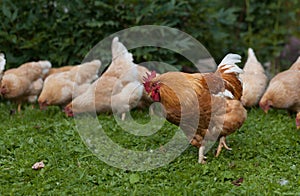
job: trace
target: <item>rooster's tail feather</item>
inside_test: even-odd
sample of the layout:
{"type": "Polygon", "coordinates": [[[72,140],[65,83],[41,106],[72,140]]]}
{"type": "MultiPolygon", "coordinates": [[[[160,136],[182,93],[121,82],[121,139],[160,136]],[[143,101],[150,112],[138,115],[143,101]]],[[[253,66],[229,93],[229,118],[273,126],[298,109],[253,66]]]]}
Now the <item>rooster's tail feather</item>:
{"type": "Polygon", "coordinates": [[[227,54],[221,62],[218,67],[218,68],[216,72],[220,74],[224,82],[225,89],[229,91],[233,95],[235,99],[240,100],[240,99],[242,95],[242,82],[240,78],[239,79],[239,74],[243,73],[243,70],[236,65],[235,63],[237,63],[241,62],[241,56],[236,54],[227,54]]]}
{"type": "Polygon", "coordinates": [[[221,72],[222,73],[234,73],[238,74],[243,73],[243,70],[236,65],[235,63],[240,63],[241,61],[241,56],[237,54],[234,54],[230,53],[225,56],[219,65],[217,71],[221,72]]]}

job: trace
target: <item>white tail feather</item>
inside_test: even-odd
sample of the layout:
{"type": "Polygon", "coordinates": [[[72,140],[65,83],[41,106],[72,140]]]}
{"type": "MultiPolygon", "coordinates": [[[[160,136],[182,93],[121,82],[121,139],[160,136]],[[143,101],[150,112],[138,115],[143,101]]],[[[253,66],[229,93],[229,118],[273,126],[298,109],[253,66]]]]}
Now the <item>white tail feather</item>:
{"type": "Polygon", "coordinates": [[[235,65],[235,63],[237,63],[241,62],[241,56],[237,54],[234,54],[230,53],[226,55],[223,59],[219,65],[219,66],[224,65],[235,65]]]}
{"type": "Polygon", "coordinates": [[[236,65],[235,63],[240,63],[241,61],[241,56],[237,54],[235,54],[230,53],[226,55],[221,62],[218,67],[220,69],[225,69],[227,70],[223,73],[233,73],[231,72],[238,73],[243,73],[243,70],[236,65]]]}

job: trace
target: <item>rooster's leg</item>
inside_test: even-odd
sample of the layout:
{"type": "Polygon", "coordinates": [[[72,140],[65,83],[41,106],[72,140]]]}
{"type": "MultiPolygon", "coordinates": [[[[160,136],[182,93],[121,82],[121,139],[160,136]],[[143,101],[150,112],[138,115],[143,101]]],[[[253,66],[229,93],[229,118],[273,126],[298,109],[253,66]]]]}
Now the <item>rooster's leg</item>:
{"type": "Polygon", "coordinates": [[[226,137],[224,136],[222,136],[219,141],[219,143],[216,154],[215,156],[218,157],[223,147],[228,150],[233,150],[227,146],[225,138],[226,140],[226,137]]]}
{"type": "Polygon", "coordinates": [[[206,157],[204,156],[205,148],[205,143],[207,143],[203,140],[201,143],[201,145],[199,149],[199,154],[198,163],[205,164],[206,162],[205,161],[206,157]]]}

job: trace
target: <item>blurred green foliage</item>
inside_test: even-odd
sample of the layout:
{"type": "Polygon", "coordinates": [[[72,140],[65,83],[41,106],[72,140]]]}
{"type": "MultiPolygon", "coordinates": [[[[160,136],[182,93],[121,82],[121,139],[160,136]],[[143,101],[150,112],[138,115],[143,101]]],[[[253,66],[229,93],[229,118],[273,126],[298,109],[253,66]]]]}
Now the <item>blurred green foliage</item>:
{"type": "MultiPolygon", "coordinates": [[[[15,67],[28,60],[49,59],[55,67],[70,64],[80,63],[89,50],[100,41],[111,34],[129,27],[141,25],[163,25],[176,28],[191,35],[203,44],[218,62],[227,52],[234,52],[246,56],[247,47],[251,47],[255,50],[259,60],[263,62],[270,61],[274,63],[288,38],[293,35],[300,37],[300,27],[299,23],[300,4],[298,0],[285,1],[281,0],[272,1],[268,0],[260,1],[251,0],[237,1],[200,0],[182,1],[148,0],[144,1],[130,0],[116,0],[112,1],[104,0],[60,0],[55,1],[33,0],[24,1],[12,0],[1,0],[0,7],[0,50],[7,55],[7,67],[15,67]]],[[[176,54],[162,50],[141,50],[133,54],[137,62],[159,60],[167,55],[169,60],[173,65],[184,64],[186,60],[176,54]]]]}

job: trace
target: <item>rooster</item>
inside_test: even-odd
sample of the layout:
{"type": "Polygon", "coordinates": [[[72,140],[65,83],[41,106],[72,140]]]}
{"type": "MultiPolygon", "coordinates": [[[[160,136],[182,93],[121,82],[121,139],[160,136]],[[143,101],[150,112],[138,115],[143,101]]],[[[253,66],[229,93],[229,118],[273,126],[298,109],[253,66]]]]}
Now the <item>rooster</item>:
{"type": "Polygon", "coordinates": [[[272,106],[273,108],[286,109],[290,112],[297,112],[296,121],[296,125],[299,130],[300,126],[300,96],[299,98],[300,92],[300,58],[299,56],[295,63],[287,70],[277,74],[276,76],[272,78],[266,91],[262,97],[259,104],[266,114],[272,106]]]}
{"type": "Polygon", "coordinates": [[[5,71],[1,83],[1,93],[4,98],[14,101],[18,104],[18,111],[20,112],[22,103],[30,101],[31,102],[36,100],[32,99],[37,96],[41,91],[42,87],[41,80],[51,67],[51,63],[48,61],[39,61],[37,62],[29,62],[21,65],[20,67],[11,69],[5,71]]]}
{"type": "Polygon", "coordinates": [[[64,106],[72,100],[72,96],[75,97],[84,92],[89,87],[92,82],[98,78],[98,72],[102,63],[98,60],[93,60],[93,61],[74,66],[69,71],[65,71],[52,74],[47,77],[44,82],[44,86],[38,100],[41,109],[46,109],[48,106],[53,105],[64,106]]]}
{"type": "Polygon", "coordinates": [[[241,101],[245,107],[249,107],[257,105],[266,88],[268,79],[266,75],[263,67],[259,61],[258,61],[252,48],[248,48],[248,58],[243,69],[244,73],[243,72],[240,76],[243,82],[243,94],[241,98],[241,101]]]}
{"type": "Polygon", "coordinates": [[[181,127],[192,145],[199,147],[199,163],[205,163],[205,159],[204,154],[207,141],[219,138],[219,144],[216,155],[217,157],[220,153],[222,148],[230,149],[227,145],[225,141],[226,136],[232,133],[241,127],[247,116],[247,112],[240,101],[242,94],[242,84],[239,78],[239,74],[243,72],[235,63],[240,62],[240,56],[235,54],[228,54],[222,61],[215,73],[207,73],[203,74],[199,73],[191,74],[180,72],[169,72],[156,76],[156,72],[151,72],[144,80],[144,88],[151,98],[156,102],[161,102],[164,107],[166,118],[169,122],[181,127]]]}

